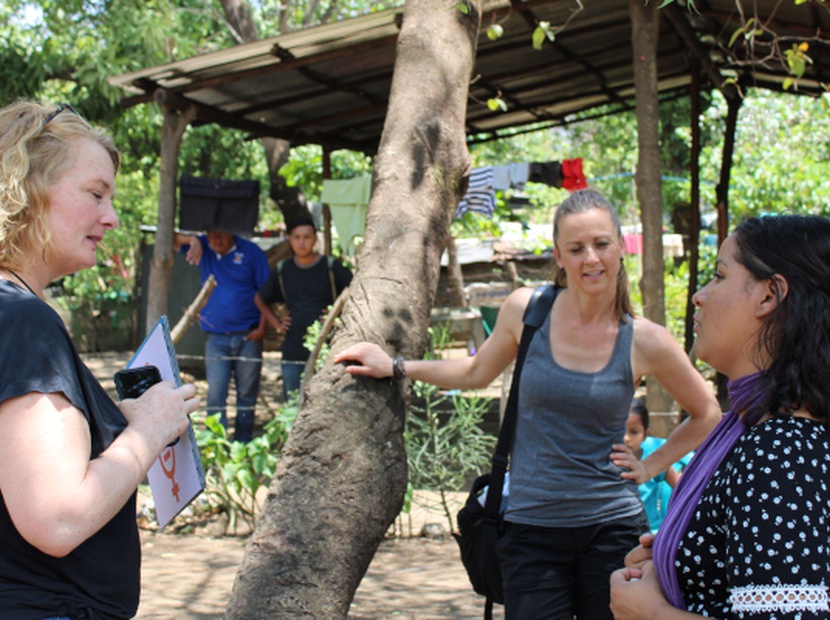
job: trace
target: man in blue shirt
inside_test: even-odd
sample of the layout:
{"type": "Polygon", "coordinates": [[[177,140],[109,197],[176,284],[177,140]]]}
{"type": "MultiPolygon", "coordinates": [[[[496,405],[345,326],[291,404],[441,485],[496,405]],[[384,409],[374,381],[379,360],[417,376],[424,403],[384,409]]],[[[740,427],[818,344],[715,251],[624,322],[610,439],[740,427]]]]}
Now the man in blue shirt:
{"type": "Polygon", "coordinates": [[[231,377],[235,378],[237,393],[237,412],[235,424],[234,440],[247,443],[252,439],[255,407],[259,389],[266,321],[255,304],[254,296],[268,277],[270,269],[266,254],[255,243],[233,234],[220,231],[210,231],[205,235],[194,236],[176,235],[176,246],[186,257],[189,263],[200,267],[202,285],[213,274],[216,286],[200,313],[200,326],[207,335],[205,350],[205,366],[208,385],[207,404],[207,415],[219,413],[222,424],[227,428],[226,405],[231,377]]]}

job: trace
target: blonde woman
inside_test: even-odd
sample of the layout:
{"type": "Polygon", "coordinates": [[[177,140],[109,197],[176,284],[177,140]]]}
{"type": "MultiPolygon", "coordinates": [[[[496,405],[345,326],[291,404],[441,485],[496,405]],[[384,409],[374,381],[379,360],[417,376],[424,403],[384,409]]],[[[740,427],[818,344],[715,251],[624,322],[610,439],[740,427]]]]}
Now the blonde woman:
{"type": "MultiPolygon", "coordinates": [[[[623,247],[617,211],[599,192],[589,189],[575,192],[558,207],[554,220],[554,255],[560,269],[556,282],[562,287],[547,318],[531,341],[521,378],[516,433],[511,457],[509,501],[504,515],[505,529],[499,544],[507,620],[610,619],[608,578],[627,553],[626,546],[649,529],[636,485],[660,473],[700,443],[721,415],[714,395],[666,328],[634,315],[629,298],[628,280],[622,265],[623,247]],[[690,415],[661,448],[639,462],[622,443],[629,409],[636,386],[646,374],[653,374],[690,415]]],[[[512,293],[501,308],[493,333],[473,357],[435,361],[416,361],[390,357],[380,346],[366,343],[355,345],[337,355],[335,361],[351,363],[344,368],[353,375],[380,378],[402,375],[445,388],[476,389],[489,385],[516,357],[531,289],[523,288],[512,293]]]]}
{"type": "Polygon", "coordinates": [[[139,398],[115,403],[82,362],[59,316],[43,300],[45,286],[58,278],[95,265],[98,248],[106,234],[119,224],[113,205],[119,156],[110,138],[89,125],[70,105],[46,106],[24,100],[0,109],[0,390],[0,620],[31,620],[52,619],[111,620],[134,617],[138,605],[140,551],[135,511],[135,490],[163,448],[188,429],[188,414],[199,406],[193,384],[177,388],[169,382],[158,383],[139,398]]]}

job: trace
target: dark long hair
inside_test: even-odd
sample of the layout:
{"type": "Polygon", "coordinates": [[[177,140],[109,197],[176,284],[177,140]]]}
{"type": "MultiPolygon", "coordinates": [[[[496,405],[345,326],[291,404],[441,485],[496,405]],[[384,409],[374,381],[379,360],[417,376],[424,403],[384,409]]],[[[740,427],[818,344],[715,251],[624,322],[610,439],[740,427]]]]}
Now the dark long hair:
{"type": "Polygon", "coordinates": [[[635,414],[640,417],[644,430],[648,431],[650,422],[649,417],[650,419],[649,411],[643,397],[635,397],[631,402],[629,410],[630,414],[635,414]]]}
{"type": "Polygon", "coordinates": [[[830,220],[820,216],[781,215],[749,219],[733,232],[738,249],[737,260],[758,280],[771,280],[774,286],[776,274],[786,280],[789,289],[785,298],[779,300],[776,310],[768,316],[762,327],[756,345],[758,354],[771,361],[770,365],[762,374],[762,383],[766,397],[763,409],[774,415],[786,415],[801,407],[828,426],[828,408],[830,404],[830,220]]]}

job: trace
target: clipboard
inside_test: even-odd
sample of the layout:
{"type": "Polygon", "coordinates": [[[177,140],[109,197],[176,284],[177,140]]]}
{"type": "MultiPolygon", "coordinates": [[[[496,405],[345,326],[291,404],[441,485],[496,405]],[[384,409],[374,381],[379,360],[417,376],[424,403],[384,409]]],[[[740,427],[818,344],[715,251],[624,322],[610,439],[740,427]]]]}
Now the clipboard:
{"type": "MultiPolygon", "coordinates": [[[[192,422],[176,444],[165,448],[148,471],[147,476],[155,503],[157,517],[160,527],[164,527],[200,494],[205,489],[205,476],[192,422]]],[[[178,363],[167,317],[162,316],[140,346],[127,365],[127,369],[151,364],[159,369],[162,379],[173,382],[177,387],[182,385],[178,363]]]]}

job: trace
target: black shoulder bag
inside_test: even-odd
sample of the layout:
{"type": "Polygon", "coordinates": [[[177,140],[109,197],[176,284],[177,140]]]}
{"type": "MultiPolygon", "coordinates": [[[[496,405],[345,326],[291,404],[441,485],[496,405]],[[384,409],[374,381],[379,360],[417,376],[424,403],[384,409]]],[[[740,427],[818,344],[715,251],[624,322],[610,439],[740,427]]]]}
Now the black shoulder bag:
{"type": "Polygon", "coordinates": [[[491,472],[478,477],[475,481],[465,504],[457,515],[458,533],[453,533],[460,548],[461,558],[475,592],[486,597],[484,619],[491,620],[493,603],[504,604],[501,569],[496,550],[496,543],[502,532],[501,503],[504,480],[516,425],[520,376],[526,353],[533,335],[549,313],[559,288],[547,285],[535,289],[526,309],[523,321],[524,325],[505,412],[492,462],[491,472]],[[483,508],[478,497],[488,488],[485,504],[483,508]]]}

